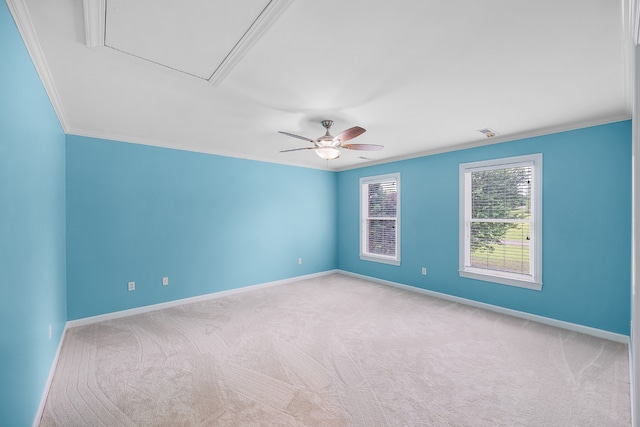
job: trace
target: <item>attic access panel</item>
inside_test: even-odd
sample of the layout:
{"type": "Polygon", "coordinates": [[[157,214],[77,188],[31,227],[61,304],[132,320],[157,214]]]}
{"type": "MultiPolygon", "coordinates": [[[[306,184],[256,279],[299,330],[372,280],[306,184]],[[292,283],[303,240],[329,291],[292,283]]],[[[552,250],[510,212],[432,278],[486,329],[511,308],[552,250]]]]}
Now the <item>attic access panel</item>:
{"type": "Polygon", "coordinates": [[[105,16],[104,45],[111,48],[172,69],[203,79],[211,81],[216,73],[234,52],[244,43],[247,49],[275,18],[279,15],[290,0],[284,1],[284,7],[277,8],[277,13],[273,14],[274,4],[283,2],[276,0],[243,0],[242,5],[233,0],[183,0],[179,2],[151,0],[106,0],[105,16]],[[253,33],[253,39],[247,44],[247,36],[253,33]]]}

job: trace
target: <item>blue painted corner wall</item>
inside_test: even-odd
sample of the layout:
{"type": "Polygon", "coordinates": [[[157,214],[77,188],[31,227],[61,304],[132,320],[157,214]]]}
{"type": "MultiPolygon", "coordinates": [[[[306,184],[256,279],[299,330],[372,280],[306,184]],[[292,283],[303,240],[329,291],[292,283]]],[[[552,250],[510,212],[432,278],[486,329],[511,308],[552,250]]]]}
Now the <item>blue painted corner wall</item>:
{"type": "Polygon", "coordinates": [[[0,2],[0,271],[0,413],[0,426],[29,426],[33,423],[66,322],[65,231],[65,136],[16,26],[5,2],[0,2]]]}
{"type": "Polygon", "coordinates": [[[336,189],[337,175],[331,172],[68,135],[66,150],[68,319],[71,320],[329,270],[337,268],[335,227],[337,219],[336,189]],[[136,290],[129,293],[126,285],[135,280],[136,290]],[[169,277],[169,286],[161,286],[163,276],[169,277]]]}
{"type": "Polygon", "coordinates": [[[338,267],[343,270],[560,320],[627,335],[630,331],[631,235],[631,121],[616,123],[424,157],[342,172],[338,177],[338,267]],[[459,164],[469,162],[528,154],[543,153],[543,289],[536,291],[462,278],[458,275],[459,197],[459,164]],[[395,172],[401,173],[401,266],[394,266],[359,260],[359,178],[395,172]],[[421,276],[422,266],[427,267],[428,275],[421,276]]]}

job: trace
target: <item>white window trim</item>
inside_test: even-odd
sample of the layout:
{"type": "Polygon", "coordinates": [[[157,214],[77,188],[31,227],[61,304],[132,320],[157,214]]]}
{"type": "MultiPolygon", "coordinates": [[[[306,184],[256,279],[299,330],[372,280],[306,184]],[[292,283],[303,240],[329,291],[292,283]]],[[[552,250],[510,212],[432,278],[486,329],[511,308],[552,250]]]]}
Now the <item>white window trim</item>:
{"type": "Polygon", "coordinates": [[[460,164],[459,171],[460,182],[459,195],[459,272],[461,277],[491,282],[541,291],[542,284],[542,154],[529,155],[460,164]],[[530,254],[532,269],[532,276],[526,276],[512,273],[492,271],[470,267],[465,267],[466,260],[470,255],[470,248],[467,242],[469,225],[466,219],[470,216],[471,200],[471,194],[465,190],[470,183],[470,177],[468,173],[486,170],[514,167],[527,164],[533,164],[532,195],[532,205],[531,210],[533,217],[532,228],[533,246],[530,254]]]}
{"type": "Polygon", "coordinates": [[[360,259],[363,260],[400,266],[400,238],[401,234],[400,229],[400,209],[401,205],[400,201],[401,197],[400,184],[400,173],[389,174],[360,178],[360,189],[359,193],[360,203],[360,259]],[[366,245],[366,231],[367,227],[366,223],[367,219],[363,214],[368,211],[368,205],[367,201],[363,195],[363,189],[365,185],[374,183],[391,181],[396,180],[397,199],[396,200],[396,240],[395,257],[368,253],[365,251],[366,245]]]}

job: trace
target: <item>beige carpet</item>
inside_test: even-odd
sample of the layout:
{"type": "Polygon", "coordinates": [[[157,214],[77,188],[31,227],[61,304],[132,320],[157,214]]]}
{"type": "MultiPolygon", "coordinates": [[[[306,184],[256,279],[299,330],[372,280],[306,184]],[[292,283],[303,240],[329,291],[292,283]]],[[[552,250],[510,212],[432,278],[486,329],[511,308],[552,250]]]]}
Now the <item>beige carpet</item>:
{"type": "Polygon", "coordinates": [[[71,329],[66,336],[40,426],[482,426],[630,426],[628,354],[624,345],[337,274],[253,291],[71,329]]]}

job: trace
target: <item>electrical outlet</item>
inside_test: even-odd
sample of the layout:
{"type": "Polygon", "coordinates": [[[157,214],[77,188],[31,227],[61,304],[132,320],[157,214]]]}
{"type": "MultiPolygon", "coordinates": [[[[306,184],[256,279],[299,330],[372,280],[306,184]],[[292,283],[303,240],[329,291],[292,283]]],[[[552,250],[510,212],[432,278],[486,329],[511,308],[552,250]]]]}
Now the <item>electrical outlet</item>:
{"type": "Polygon", "coordinates": [[[298,258],[298,263],[299,265],[302,264],[302,258],[298,258]]]}
{"type": "Polygon", "coordinates": [[[135,282],[131,281],[133,282],[128,282],[128,291],[134,291],[135,289],[135,282]]]}
{"type": "Polygon", "coordinates": [[[426,267],[422,267],[422,275],[426,275],[427,273],[426,267]]]}
{"type": "Polygon", "coordinates": [[[167,277],[163,277],[162,280],[162,284],[163,286],[167,286],[169,283],[169,278],[167,277]]]}

